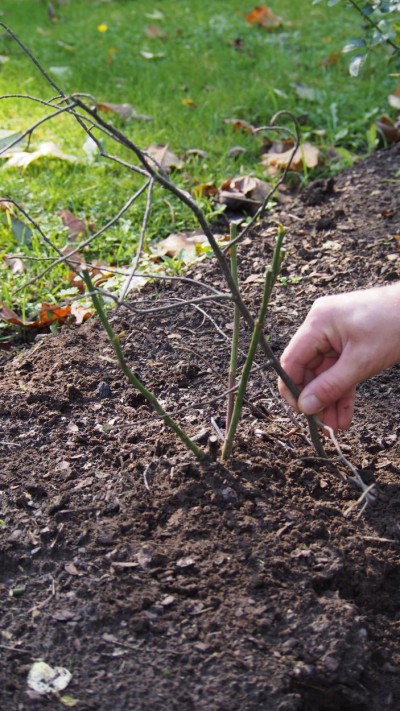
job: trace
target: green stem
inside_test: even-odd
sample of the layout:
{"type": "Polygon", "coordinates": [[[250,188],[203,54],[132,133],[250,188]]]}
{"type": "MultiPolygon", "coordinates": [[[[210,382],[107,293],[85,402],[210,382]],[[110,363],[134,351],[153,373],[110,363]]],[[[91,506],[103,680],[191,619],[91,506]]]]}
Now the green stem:
{"type": "Polygon", "coordinates": [[[206,455],[185,433],[173,419],[165,411],[153,393],[149,391],[131,370],[125,360],[119,340],[112,327],[105,313],[103,300],[100,294],[96,293],[90,276],[87,270],[83,270],[82,276],[90,294],[93,304],[112,345],[122,371],[124,372],[130,382],[146,399],[156,412],[164,421],[166,425],[172,429],[185,445],[189,449],[193,452],[198,459],[203,459],[206,455]]]}
{"type": "MultiPolygon", "coordinates": [[[[239,335],[240,323],[240,312],[236,303],[234,303],[234,322],[231,346],[231,353],[228,377],[228,392],[227,405],[226,424],[225,435],[227,436],[231,422],[235,399],[235,393],[236,377],[238,354],[239,335]]],[[[234,282],[238,287],[237,254],[237,247],[235,242],[230,250],[231,262],[231,271],[234,282]]],[[[237,226],[232,222],[230,232],[230,241],[235,240],[237,232],[237,226]]]]}
{"type": "Polygon", "coordinates": [[[384,35],[384,34],[380,28],[378,23],[373,20],[370,16],[364,13],[362,9],[355,0],[348,0],[349,4],[358,12],[367,23],[381,35],[385,42],[389,45],[399,54],[400,49],[399,45],[398,45],[392,40],[384,35]]]}
{"type": "Polygon", "coordinates": [[[273,287],[280,270],[284,254],[281,248],[285,232],[283,227],[279,224],[277,237],[271,266],[266,270],[262,301],[257,319],[256,319],[245,363],[242,372],[238,388],[231,420],[228,432],[225,441],[222,453],[222,459],[225,460],[229,457],[232,450],[233,441],[241,415],[245,393],[259,342],[262,334],[267,311],[273,287]]]}

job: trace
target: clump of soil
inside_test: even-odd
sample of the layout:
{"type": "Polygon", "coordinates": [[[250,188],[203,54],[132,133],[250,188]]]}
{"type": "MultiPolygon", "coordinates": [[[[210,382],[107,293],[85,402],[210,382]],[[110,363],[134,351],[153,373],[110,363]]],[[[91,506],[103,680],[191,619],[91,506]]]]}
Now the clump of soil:
{"type": "MultiPolygon", "coordinates": [[[[302,423],[298,427],[276,395],[275,376],[264,369],[254,371],[232,461],[198,463],[161,424],[114,364],[112,351],[96,318],[86,324],[37,339],[33,347],[4,360],[0,381],[0,536],[1,637],[0,706],[8,711],[63,708],[62,698],[41,696],[27,687],[27,674],[35,658],[70,669],[73,678],[65,692],[80,711],[126,709],[161,711],[380,711],[398,708],[400,691],[398,642],[400,594],[399,366],[369,381],[359,388],[357,414],[351,431],[340,437],[343,449],[367,483],[376,482],[381,496],[361,517],[357,507],[344,514],[360,495],[342,464],[323,463],[315,457],[302,423]]],[[[399,219],[396,176],[400,167],[400,151],[398,147],[377,153],[339,176],[333,184],[318,183],[280,210],[279,218],[288,229],[286,263],[273,303],[268,328],[275,351],[279,354],[317,295],[380,284],[400,278],[399,219]]],[[[211,418],[223,429],[229,346],[221,331],[229,332],[233,313],[225,303],[202,305],[203,312],[186,303],[197,291],[190,285],[148,287],[139,298],[148,305],[181,299],[181,309],[141,317],[125,310],[113,316],[114,327],[125,334],[122,341],[129,364],[205,449],[215,432],[211,418]]],[[[275,228],[268,222],[241,247],[240,266],[247,302],[256,313],[262,272],[271,255],[275,228]]],[[[195,267],[190,275],[222,287],[217,269],[212,261],[195,267]]]]}

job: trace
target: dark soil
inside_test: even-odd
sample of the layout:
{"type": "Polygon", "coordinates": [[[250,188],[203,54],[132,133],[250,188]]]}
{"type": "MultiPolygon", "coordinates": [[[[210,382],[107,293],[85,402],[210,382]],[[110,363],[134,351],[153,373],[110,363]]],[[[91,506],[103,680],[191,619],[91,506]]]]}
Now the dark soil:
{"type": "MultiPolygon", "coordinates": [[[[266,370],[254,372],[233,456],[226,466],[217,461],[199,464],[158,420],[113,363],[112,350],[96,318],[79,327],[64,327],[59,333],[39,337],[34,345],[14,356],[4,355],[0,384],[0,507],[1,529],[0,576],[1,636],[0,707],[6,711],[63,708],[61,700],[28,690],[27,674],[35,658],[70,669],[73,678],[64,693],[76,700],[76,709],[110,711],[380,711],[400,709],[400,559],[399,366],[360,386],[353,429],[339,437],[344,451],[368,484],[376,481],[381,496],[361,517],[359,506],[344,514],[360,495],[343,464],[321,464],[307,440],[303,423],[297,427],[275,393],[275,376],[266,370]]],[[[398,178],[400,147],[375,154],[329,183],[313,184],[298,198],[281,206],[279,218],[288,229],[284,280],[276,290],[268,328],[274,349],[279,354],[317,295],[385,283],[400,278],[398,178]]],[[[148,287],[139,298],[154,305],[181,298],[182,308],[141,318],[126,310],[112,317],[130,365],[205,449],[214,433],[211,417],[223,428],[229,345],[207,316],[185,303],[197,291],[184,285],[148,287]]],[[[262,272],[271,254],[275,229],[271,221],[241,247],[240,266],[248,305],[256,313],[262,272]]],[[[222,330],[230,333],[231,308],[220,303],[202,305],[222,330]]],[[[212,261],[196,265],[191,274],[216,285],[223,285],[212,261]]]]}

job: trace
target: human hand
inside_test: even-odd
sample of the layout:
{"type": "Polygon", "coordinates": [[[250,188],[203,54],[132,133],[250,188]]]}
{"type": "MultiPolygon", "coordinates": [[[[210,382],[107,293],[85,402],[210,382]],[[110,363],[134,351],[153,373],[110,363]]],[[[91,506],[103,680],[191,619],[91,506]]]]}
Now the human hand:
{"type": "Polygon", "coordinates": [[[400,361],[400,281],[392,285],[319,298],[314,303],[305,320],[282,354],[281,365],[302,393],[297,402],[284,383],[280,379],[278,385],[280,393],[296,410],[308,415],[318,415],[323,422],[334,429],[345,429],[350,426],[354,410],[355,390],[357,384],[400,361]]]}

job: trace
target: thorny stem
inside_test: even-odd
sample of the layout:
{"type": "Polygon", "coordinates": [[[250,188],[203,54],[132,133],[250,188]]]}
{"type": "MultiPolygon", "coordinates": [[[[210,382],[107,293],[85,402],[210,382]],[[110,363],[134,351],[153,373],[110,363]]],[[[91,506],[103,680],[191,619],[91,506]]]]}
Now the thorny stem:
{"type": "MultiPolygon", "coordinates": [[[[228,287],[237,306],[248,327],[253,331],[254,325],[254,320],[249,310],[244,302],[232,276],[227,258],[219,246],[200,208],[190,195],[176,186],[163,174],[155,170],[143,152],[126,136],[99,116],[95,110],[88,107],[77,98],[75,103],[88,113],[120,143],[132,151],[137,157],[147,171],[160,185],[173,194],[192,211],[208,240],[228,287]]],[[[297,400],[301,394],[299,390],[283,369],[264,336],[261,332],[260,345],[264,353],[276,372],[297,400]]],[[[317,426],[313,417],[307,417],[312,442],[319,456],[327,457],[320,439],[317,426]]]]}
{"type": "Polygon", "coordinates": [[[285,232],[282,226],[279,227],[271,265],[266,271],[265,275],[263,295],[258,317],[255,323],[247,356],[238,388],[232,417],[222,453],[223,461],[229,457],[232,449],[233,441],[242,411],[243,403],[247,386],[257,349],[263,329],[267,311],[273,287],[280,270],[281,264],[284,256],[281,248],[285,232]]]}
{"type": "Polygon", "coordinates": [[[127,377],[130,382],[146,399],[156,412],[164,421],[166,425],[172,429],[185,445],[189,449],[193,452],[198,459],[203,459],[206,455],[186,434],[173,419],[170,415],[168,415],[153,393],[149,391],[131,370],[125,360],[118,336],[114,331],[106,315],[102,298],[95,290],[88,271],[84,270],[82,275],[95,308],[110,341],[118,360],[121,369],[127,377]]]}
{"type": "MultiPolygon", "coordinates": [[[[231,352],[228,379],[228,390],[226,422],[225,436],[227,436],[230,426],[234,407],[235,395],[236,376],[239,344],[240,314],[237,304],[234,304],[234,315],[233,330],[231,344],[231,352]]],[[[233,243],[230,253],[231,263],[231,272],[236,285],[238,285],[237,252],[237,245],[233,243]]],[[[236,224],[231,223],[230,238],[234,242],[236,236],[237,229],[236,224]]]]}

